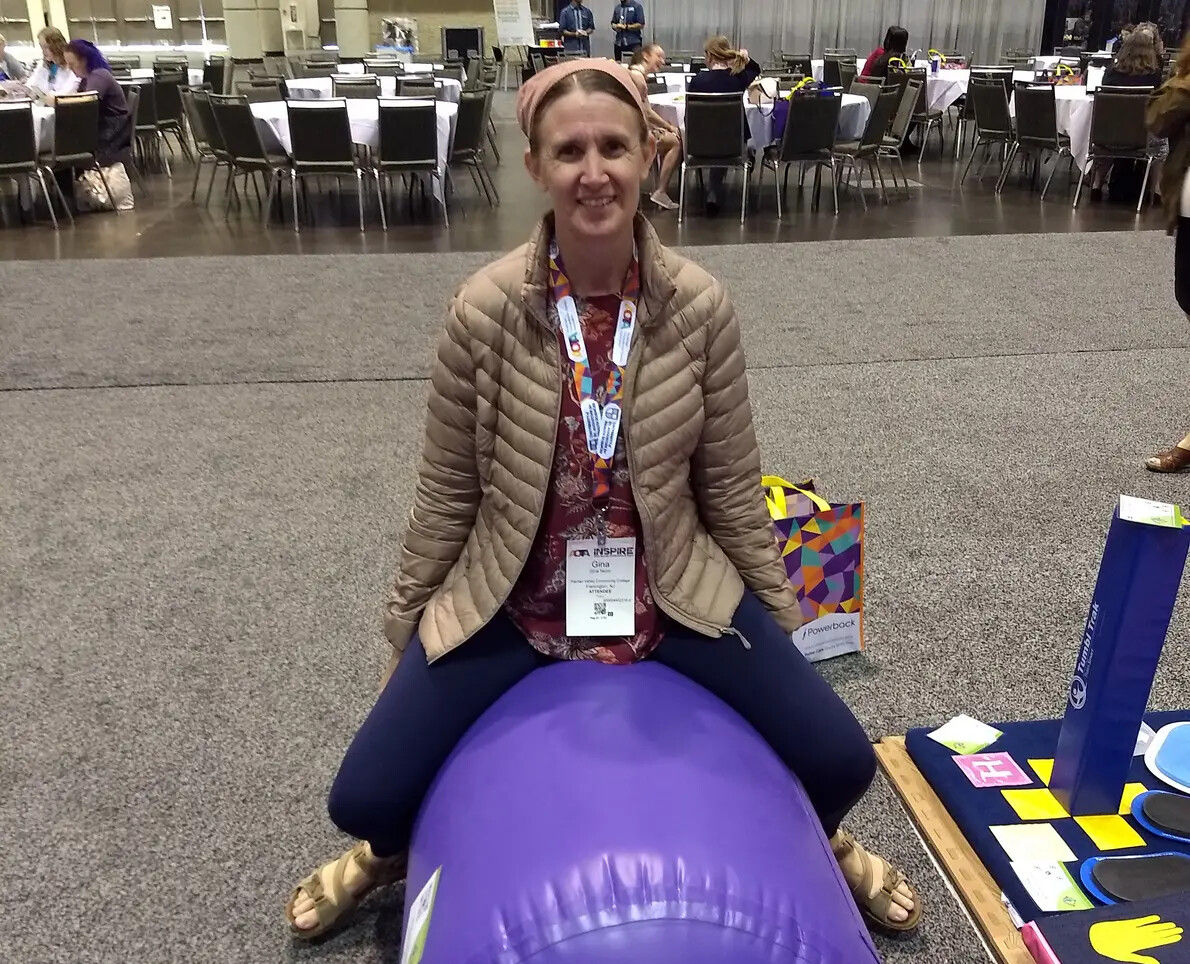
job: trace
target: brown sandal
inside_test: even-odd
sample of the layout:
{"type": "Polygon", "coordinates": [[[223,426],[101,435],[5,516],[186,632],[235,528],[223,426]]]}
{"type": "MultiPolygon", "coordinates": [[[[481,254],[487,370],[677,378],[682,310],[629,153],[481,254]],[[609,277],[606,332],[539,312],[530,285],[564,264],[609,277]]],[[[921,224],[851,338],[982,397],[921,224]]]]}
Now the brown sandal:
{"type": "Polygon", "coordinates": [[[900,936],[916,929],[922,917],[923,905],[919,896],[911,890],[915,906],[904,921],[893,921],[888,915],[896,888],[907,881],[906,875],[881,857],[876,857],[883,865],[883,878],[880,888],[875,894],[871,893],[875,875],[869,853],[848,831],[840,829],[831,841],[832,849],[837,860],[842,860],[854,851],[864,863],[863,877],[850,890],[861,913],[870,925],[888,934],[900,936]]]}
{"type": "Polygon", "coordinates": [[[313,940],[324,936],[344,922],[372,890],[404,878],[407,868],[407,855],[390,858],[377,858],[366,841],[361,841],[345,854],[320,868],[299,883],[286,906],[285,914],[293,935],[303,940],[313,940]],[[314,927],[304,929],[296,926],[294,907],[303,894],[313,900],[318,920],[314,927]],[[353,894],[345,887],[344,880],[347,867],[354,861],[373,879],[359,894],[353,894]],[[323,885],[324,873],[329,870],[329,889],[323,885]]]}
{"type": "Polygon", "coordinates": [[[1170,448],[1161,451],[1146,460],[1145,468],[1152,472],[1163,473],[1179,473],[1190,469],[1190,450],[1176,445],[1170,448]]]}

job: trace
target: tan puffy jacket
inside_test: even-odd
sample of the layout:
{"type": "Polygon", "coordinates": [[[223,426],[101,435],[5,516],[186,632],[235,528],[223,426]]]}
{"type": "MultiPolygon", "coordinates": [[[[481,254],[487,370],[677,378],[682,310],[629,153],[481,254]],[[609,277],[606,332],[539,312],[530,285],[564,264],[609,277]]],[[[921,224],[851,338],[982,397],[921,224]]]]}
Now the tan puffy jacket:
{"type": "MultiPolygon", "coordinates": [[[[390,672],[416,629],[431,662],[460,645],[486,625],[504,604],[533,546],[549,485],[566,364],[547,318],[547,250],[553,222],[547,217],[527,244],[477,273],[460,288],[451,304],[432,374],[423,458],[395,584],[387,604],[386,633],[395,650],[390,672]]],[[[708,636],[724,636],[747,584],[789,633],[801,625],[800,609],[779,556],[760,486],[761,466],[752,419],[738,319],[722,287],[704,270],[662,246],[646,221],[637,220],[643,294],[625,378],[626,449],[653,595],[660,609],[677,622],[708,636]]]]}

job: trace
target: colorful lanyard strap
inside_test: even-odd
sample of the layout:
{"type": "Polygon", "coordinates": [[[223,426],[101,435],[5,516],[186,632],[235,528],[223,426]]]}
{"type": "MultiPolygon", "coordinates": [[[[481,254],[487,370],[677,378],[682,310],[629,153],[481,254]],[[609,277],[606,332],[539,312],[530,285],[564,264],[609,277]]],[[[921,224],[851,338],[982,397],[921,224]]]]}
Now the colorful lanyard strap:
{"type": "Polygon", "coordinates": [[[600,517],[600,531],[603,532],[603,517],[609,497],[614,456],[622,418],[622,403],[624,392],[624,373],[635,331],[640,290],[640,270],[635,250],[624,282],[611,355],[612,365],[607,377],[604,404],[597,402],[579,313],[563,265],[556,239],[549,246],[549,264],[551,288],[568,357],[571,361],[574,381],[581,408],[588,451],[592,455],[593,500],[600,517]]]}

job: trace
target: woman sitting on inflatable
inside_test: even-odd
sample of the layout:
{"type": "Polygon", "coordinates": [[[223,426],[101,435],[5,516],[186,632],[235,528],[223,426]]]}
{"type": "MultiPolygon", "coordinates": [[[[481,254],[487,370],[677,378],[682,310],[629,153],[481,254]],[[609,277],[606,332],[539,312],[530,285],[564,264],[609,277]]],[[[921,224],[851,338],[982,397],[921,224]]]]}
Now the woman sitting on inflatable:
{"type": "Polygon", "coordinates": [[[803,784],[857,903],[871,924],[899,932],[917,927],[922,906],[902,873],[858,844],[839,824],[875,776],[875,755],[860,723],[790,641],[802,621],[798,601],[783,569],[760,487],[761,467],[750,407],[739,323],[723,287],[699,267],[664,247],[636,209],[656,151],[638,92],[624,68],[604,60],[574,60],[538,73],[519,91],[518,121],[529,141],[525,165],[554,206],[527,244],[469,278],[453,299],[433,366],[422,464],[385,625],[394,651],[387,682],[345,756],[329,797],[330,818],[361,843],[301,882],[286,909],[294,935],[313,939],[340,924],[368,890],[402,878],[414,820],[434,777],[462,735],[500,696],[535,669],[556,660],[591,659],[614,664],[656,659],[709,690],[745,717],[803,784]]]}

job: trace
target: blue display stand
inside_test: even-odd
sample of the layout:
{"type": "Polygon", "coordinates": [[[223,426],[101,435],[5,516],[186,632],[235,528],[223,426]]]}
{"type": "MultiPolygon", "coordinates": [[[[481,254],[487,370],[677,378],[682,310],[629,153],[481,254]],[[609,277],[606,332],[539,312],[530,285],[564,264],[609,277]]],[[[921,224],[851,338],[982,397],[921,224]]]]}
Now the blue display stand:
{"type": "Polygon", "coordinates": [[[1057,746],[1050,790],[1071,815],[1114,814],[1131,764],[1134,747],[1160,657],[1190,547],[1190,527],[1185,527],[1178,507],[1125,498],[1114,513],[1069,692],[1068,701],[1057,746]]]}

